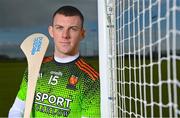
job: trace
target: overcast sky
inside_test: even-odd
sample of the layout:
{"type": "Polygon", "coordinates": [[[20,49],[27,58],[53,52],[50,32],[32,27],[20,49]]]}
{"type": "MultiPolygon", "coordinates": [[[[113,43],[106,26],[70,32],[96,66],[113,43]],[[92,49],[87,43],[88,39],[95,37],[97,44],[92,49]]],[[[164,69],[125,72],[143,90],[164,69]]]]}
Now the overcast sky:
{"type": "MultiPolygon", "coordinates": [[[[87,31],[87,40],[92,40],[92,39],[89,38],[93,38],[93,41],[97,41],[97,0],[0,0],[0,55],[2,54],[6,54],[10,56],[19,55],[21,55],[19,49],[17,49],[20,44],[24,39],[27,36],[32,33],[39,32],[44,33],[48,35],[47,29],[49,24],[50,24],[52,15],[58,8],[64,5],[71,5],[77,7],[83,14],[85,18],[85,27],[87,31]]],[[[86,44],[85,41],[82,43],[86,44]]],[[[97,44],[96,47],[97,49],[97,44]]]]}
{"type": "Polygon", "coordinates": [[[42,25],[46,23],[50,20],[52,14],[55,10],[61,6],[66,5],[72,5],[80,9],[84,15],[86,20],[91,21],[96,21],[97,19],[97,13],[96,0],[10,0],[12,1],[6,0],[0,0],[0,16],[1,14],[0,21],[0,26],[1,28],[18,27],[18,28],[21,27],[33,26],[42,25]]]}

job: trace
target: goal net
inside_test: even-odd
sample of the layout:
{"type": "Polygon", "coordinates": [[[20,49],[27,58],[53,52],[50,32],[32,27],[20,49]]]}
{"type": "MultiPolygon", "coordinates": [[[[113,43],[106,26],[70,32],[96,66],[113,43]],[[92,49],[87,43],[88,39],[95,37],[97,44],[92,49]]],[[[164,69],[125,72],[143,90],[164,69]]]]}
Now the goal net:
{"type": "MultiPolygon", "coordinates": [[[[102,68],[105,67],[100,63],[100,73],[104,71],[109,72],[106,77],[110,88],[105,91],[104,94],[109,90],[107,98],[111,104],[106,107],[111,107],[111,117],[180,117],[180,1],[178,0],[105,0],[104,4],[105,6],[106,20],[106,36],[104,40],[108,48],[106,61],[108,65],[106,69],[102,68]]],[[[102,38],[98,50],[107,50],[101,48],[102,38]]],[[[100,53],[100,61],[102,58],[100,53]]],[[[100,31],[99,35],[102,35],[100,31]]]]}

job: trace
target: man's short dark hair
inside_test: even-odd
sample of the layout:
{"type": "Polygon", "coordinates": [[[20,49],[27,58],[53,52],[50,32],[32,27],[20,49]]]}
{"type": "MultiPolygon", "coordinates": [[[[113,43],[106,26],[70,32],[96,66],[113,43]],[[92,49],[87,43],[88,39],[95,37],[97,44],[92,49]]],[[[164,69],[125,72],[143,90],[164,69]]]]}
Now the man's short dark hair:
{"type": "Polygon", "coordinates": [[[81,12],[76,8],[72,6],[62,6],[64,7],[60,7],[57,11],[55,11],[53,15],[53,20],[56,14],[61,14],[65,16],[79,16],[82,22],[82,28],[84,23],[84,18],[81,12]]]}

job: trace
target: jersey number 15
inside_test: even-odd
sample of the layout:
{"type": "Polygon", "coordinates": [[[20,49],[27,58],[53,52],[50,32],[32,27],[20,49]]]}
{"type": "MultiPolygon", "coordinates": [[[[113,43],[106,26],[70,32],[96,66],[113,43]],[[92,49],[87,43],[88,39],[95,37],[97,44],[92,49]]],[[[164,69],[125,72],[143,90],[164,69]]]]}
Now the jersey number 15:
{"type": "Polygon", "coordinates": [[[59,82],[56,80],[60,77],[59,76],[53,75],[52,74],[49,80],[48,84],[55,85],[59,82]]]}

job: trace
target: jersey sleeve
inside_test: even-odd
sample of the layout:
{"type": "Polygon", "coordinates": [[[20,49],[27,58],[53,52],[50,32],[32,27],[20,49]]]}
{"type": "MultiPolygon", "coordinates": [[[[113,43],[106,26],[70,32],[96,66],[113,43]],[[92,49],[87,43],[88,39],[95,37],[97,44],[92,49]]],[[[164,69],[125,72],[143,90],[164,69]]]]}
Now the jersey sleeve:
{"type": "Polygon", "coordinates": [[[25,102],[17,98],[16,98],[13,105],[10,110],[8,116],[8,118],[16,118],[14,117],[18,118],[22,118],[24,113],[25,103],[25,102]]]}
{"type": "Polygon", "coordinates": [[[86,81],[84,85],[84,89],[82,97],[82,105],[81,103],[82,107],[81,105],[82,111],[82,117],[89,117],[87,118],[94,117],[100,117],[100,82],[99,78],[98,80],[90,80],[90,79],[86,81]]]}
{"type": "Polygon", "coordinates": [[[20,88],[18,92],[17,96],[20,100],[25,101],[26,97],[27,87],[28,76],[27,78],[28,75],[27,72],[28,74],[27,70],[27,68],[24,73],[23,78],[21,83],[20,88]]]}

